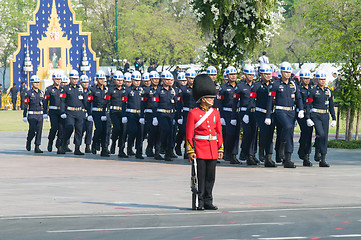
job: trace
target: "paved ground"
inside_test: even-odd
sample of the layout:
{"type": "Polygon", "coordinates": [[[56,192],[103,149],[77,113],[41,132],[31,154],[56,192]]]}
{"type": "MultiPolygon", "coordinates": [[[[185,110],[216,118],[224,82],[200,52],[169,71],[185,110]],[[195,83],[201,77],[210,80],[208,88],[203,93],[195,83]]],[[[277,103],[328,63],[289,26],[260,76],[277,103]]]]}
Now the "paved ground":
{"type": "MultiPolygon", "coordinates": [[[[311,239],[345,238],[353,235],[354,239],[361,239],[361,186],[361,150],[351,150],[329,149],[328,160],[331,168],[302,167],[302,162],[293,156],[298,167],[294,169],[285,169],[279,166],[273,170],[262,167],[232,166],[224,162],[217,167],[217,177],[214,191],[215,203],[221,210],[213,212],[191,212],[190,175],[190,166],[186,160],[178,159],[171,163],[146,159],[141,161],[133,159],[118,159],[116,155],[106,159],[91,154],[80,157],[69,154],[62,156],[47,152],[41,155],[24,151],[26,132],[0,132],[0,187],[1,191],[0,204],[0,229],[4,229],[5,239],[73,239],[77,238],[92,239],[193,239],[199,238],[212,239],[311,239]],[[346,223],[350,231],[339,233],[338,228],[344,228],[346,223]],[[221,233],[226,228],[226,234],[221,233]],[[100,232],[107,234],[99,236],[100,232]]],[[[47,141],[44,137],[42,150],[45,150],[47,141]]]]}

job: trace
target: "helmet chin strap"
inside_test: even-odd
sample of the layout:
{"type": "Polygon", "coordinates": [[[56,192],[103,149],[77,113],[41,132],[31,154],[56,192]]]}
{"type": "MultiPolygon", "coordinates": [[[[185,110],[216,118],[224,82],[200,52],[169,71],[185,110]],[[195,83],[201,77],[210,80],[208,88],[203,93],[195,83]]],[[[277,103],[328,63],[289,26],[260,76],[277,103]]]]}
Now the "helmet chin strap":
{"type": "Polygon", "coordinates": [[[206,98],[203,98],[206,103],[211,106],[213,105],[213,104],[209,102],[206,98]]]}

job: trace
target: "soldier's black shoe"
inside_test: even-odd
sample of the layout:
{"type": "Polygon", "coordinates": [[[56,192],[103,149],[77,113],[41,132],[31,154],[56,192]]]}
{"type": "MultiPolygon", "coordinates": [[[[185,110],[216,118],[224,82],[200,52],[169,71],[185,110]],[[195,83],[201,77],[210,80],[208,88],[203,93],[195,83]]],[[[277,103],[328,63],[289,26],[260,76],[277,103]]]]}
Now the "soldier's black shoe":
{"type": "Polygon", "coordinates": [[[251,165],[249,166],[254,165],[258,165],[257,161],[255,160],[255,156],[253,155],[249,155],[246,161],[247,165],[251,165]]]}
{"type": "Polygon", "coordinates": [[[243,161],[247,159],[247,157],[242,151],[239,156],[239,159],[243,161]]]}
{"type": "Polygon", "coordinates": [[[85,153],[91,153],[90,145],[88,144],[86,144],[85,153]]]}
{"type": "Polygon", "coordinates": [[[286,152],[285,155],[285,159],[283,163],[285,169],[286,168],[296,168],[296,166],[291,160],[291,154],[293,153],[286,152]]]}
{"type": "Polygon", "coordinates": [[[113,141],[110,148],[110,152],[111,154],[115,154],[116,142],[117,141],[113,141]]]}
{"type": "Polygon", "coordinates": [[[276,163],[282,163],[283,161],[283,160],[280,156],[279,151],[276,151],[276,163]]]}
{"type": "Polygon", "coordinates": [[[127,155],[130,156],[134,156],[135,154],[132,149],[128,149],[127,151],[127,155]]]}
{"type": "Polygon", "coordinates": [[[266,157],[264,164],[265,167],[276,167],[276,165],[274,161],[272,159],[272,154],[268,154],[266,157]]]}
{"type": "Polygon", "coordinates": [[[172,150],[168,150],[165,155],[164,159],[166,160],[164,161],[172,161],[172,150]]]}
{"type": "Polygon", "coordinates": [[[203,201],[198,201],[198,205],[197,210],[203,211],[205,209],[203,201]]]}
{"type": "MultiPolygon", "coordinates": [[[[176,154],[175,155],[172,149],[171,152],[171,157],[177,159],[178,157],[176,154]]],[[[180,154],[180,156],[181,156],[181,155],[180,154]]]]}
{"type": "Polygon", "coordinates": [[[128,158],[128,157],[123,151],[119,151],[118,157],[121,158],[128,158]]]}
{"type": "Polygon", "coordinates": [[[57,154],[65,154],[66,153],[65,149],[61,146],[60,146],[57,151],[57,154]]]}
{"type": "Polygon", "coordinates": [[[204,207],[204,209],[209,210],[218,210],[218,207],[213,205],[214,204],[205,204],[204,207]]]}
{"type": "Polygon", "coordinates": [[[258,153],[259,157],[259,161],[264,162],[266,158],[264,149],[265,148],[261,147],[259,149],[259,155],[258,153]]]}
{"type": "Polygon", "coordinates": [[[65,148],[66,153],[67,152],[72,152],[72,151],[67,145],[65,148]]]}
{"type": "Polygon", "coordinates": [[[26,144],[26,149],[27,151],[31,151],[31,141],[27,141],[26,144]]]}
{"type": "Polygon", "coordinates": [[[175,151],[178,156],[182,156],[181,145],[179,144],[178,143],[175,147],[175,151]]]}
{"type": "Polygon", "coordinates": [[[260,160],[256,158],[258,157],[254,156],[254,160],[258,165],[260,162],[260,160]]]}
{"type": "Polygon", "coordinates": [[[48,144],[47,148],[48,152],[52,152],[53,145],[53,141],[49,140],[48,143],[48,144]]]}
{"type": "Polygon", "coordinates": [[[39,145],[35,145],[34,153],[43,153],[43,152],[39,147],[39,145]]]}
{"type": "Polygon", "coordinates": [[[232,155],[230,160],[230,164],[239,164],[241,163],[237,160],[236,155],[232,155]]]}
{"type": "Polygon", "coordinates": [[[80,151],[80,146],[78,145],[75,146],[74,155],[84,155],[84,153],[80,151]]]}
{"type": "Polygon", "coordinates": [[[303,158],[303,166],[312,166],[312,164],[309,160],[309,154],[305,154],[303,158]]]}
{"type": "Polygon", "coordinates": [[[320,150],[321,149],[317,148],[315,150],[314,160],[317,162],[319,162],[321,159],[320,150]]]}
{"type": "Polygon", "coordinates": [[[319,163],[319,167],[330,167],[330,166],[325,160],[325,158],[326,154],[321,154],[321,159],[319,163]]]}
{"type": "Polygon", "coordinates": [[[166,160],[158,153],[159,154],[156,153],[154,157],[155,160],[166,160]]]}
{"type": "Polygon", "coordinates": [[[183,155],[183,159],[188,159],[188,154],[186,153],[183,155]]]}
{"type": "Polygon", "coordinates": [[[105,157],[110,157],[110,154],[107,148],[102,148],[100,156],[105,157]]]}
{"type": "Polygon", "coordinates": [[[100,151],[100,143],[96,143],[95,145],[96,149],[96,151],[100,151]]]}
{"type": "Polygon", "coordinates": [[[92,154],[97,154],[97,149],[95,144],[93,143],[91,147],[91,150],[92,154]]]}
{"type": "Polygon", "coordinates": [[[144,156],[143,158],[142,153],[136,153],[135,157],[138,159],[144,159],[144,156]]]}
{"type": "Polygon", "coordinates": [[[154,154],[151,148],[147,148],[146,151],[146,156],[149,157],[154,157],[154,154]]]}

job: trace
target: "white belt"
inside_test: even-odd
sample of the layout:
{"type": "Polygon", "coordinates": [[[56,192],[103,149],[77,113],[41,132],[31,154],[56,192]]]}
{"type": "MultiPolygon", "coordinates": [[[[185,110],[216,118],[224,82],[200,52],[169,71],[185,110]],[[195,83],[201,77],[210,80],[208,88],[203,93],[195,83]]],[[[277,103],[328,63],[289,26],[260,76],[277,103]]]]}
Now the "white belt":
{"type": "Polygon", "coordinates": [[[49,109],[55,110],[59,110],[61,108],[57,106],[49,106],[49,109]]]}
{"type": "Polygon", "coordinates": [[[39,114],[43,114],[43,111],[28,111],[28,114],[33,114],[31,115],[39,114]]]}
{"type": "Polygon", "coordinates": [[[257,107],[254,109],[259,112],[266,113],[267,113],[267,110],[257,107]]]}
{"type": "Polygon", "coordinates": [[[225,111],[232,112],[232,108],[223,107],[223,111],[225,111]]]}
{"type": "Polygon", "coordinates": [[[152,109],[145,109],[144,112],[147,113],[153,113],[152,109]]]}
{"type": "Polygon", "coordinates": [[[320,109],[312,108],[312,112],[321,113],[328,113],[328,109],[320,109]]]}
{"type": "Polygon", "coordinates": [[[137,109],[126,109],[126,112],[135,113],[140,113],[141,111],[137,109]]]}
{"type": "Polygon", "coordinates": [[[103,108],[92,108],[92,111],[99,111],[97,112],[103,111],[103,108]]]}
{"type": "Polygon", "coordinates": [[[110,109],[113,110],[122,110],[122,107],[120,106],[110,106],[110,109]]]}
{"type": "Polygon", "coordinates": [[[208,135],[208,136],[199,135],[195,135],[194,138],[196,139],[207,140],[211,141],[212,140],[217,140],[217,136],[208,135]]]}
{"type": "Polygon", "coordinates": [[[74,111],[82,111],[82,107],[69,107],[68,105],[67,110],[74,111]]]}
{"type": "Polygon", "coordinates": [[[186,107],[183,107],[183,111],[190,111],[190,108],[186,107]]]}
{"type": "Polygon", "coordinates": [[[173,110],[161,109],[157,109],[157,112],[168,113],[173,113],[173,110]]]}
{"type": "Polygon", "coordinates": [[[279,106],[275,106],[275,109],[282,110],[291,111],[295,110],[295,107],[291,107],[279,106]]]}
{"type": "Polygon", "coordinates": [[[247,111],[247,108],[246,107],[242,107],[241,106],[240,111],[247,111]]]}

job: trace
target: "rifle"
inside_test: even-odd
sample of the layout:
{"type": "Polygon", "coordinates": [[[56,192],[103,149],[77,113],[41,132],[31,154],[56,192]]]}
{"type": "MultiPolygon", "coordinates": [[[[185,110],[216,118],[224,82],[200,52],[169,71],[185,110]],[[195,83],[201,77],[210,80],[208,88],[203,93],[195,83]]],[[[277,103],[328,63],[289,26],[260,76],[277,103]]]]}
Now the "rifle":
{"type": "Polygon", "coordinates": [[[196,210],[197,208],[197,193],[198,189],[197,182],[197,162],[195,158],[193,160],[192,158],[191,176],[191,182],[192,200],[192,210],[196,210]]]}

